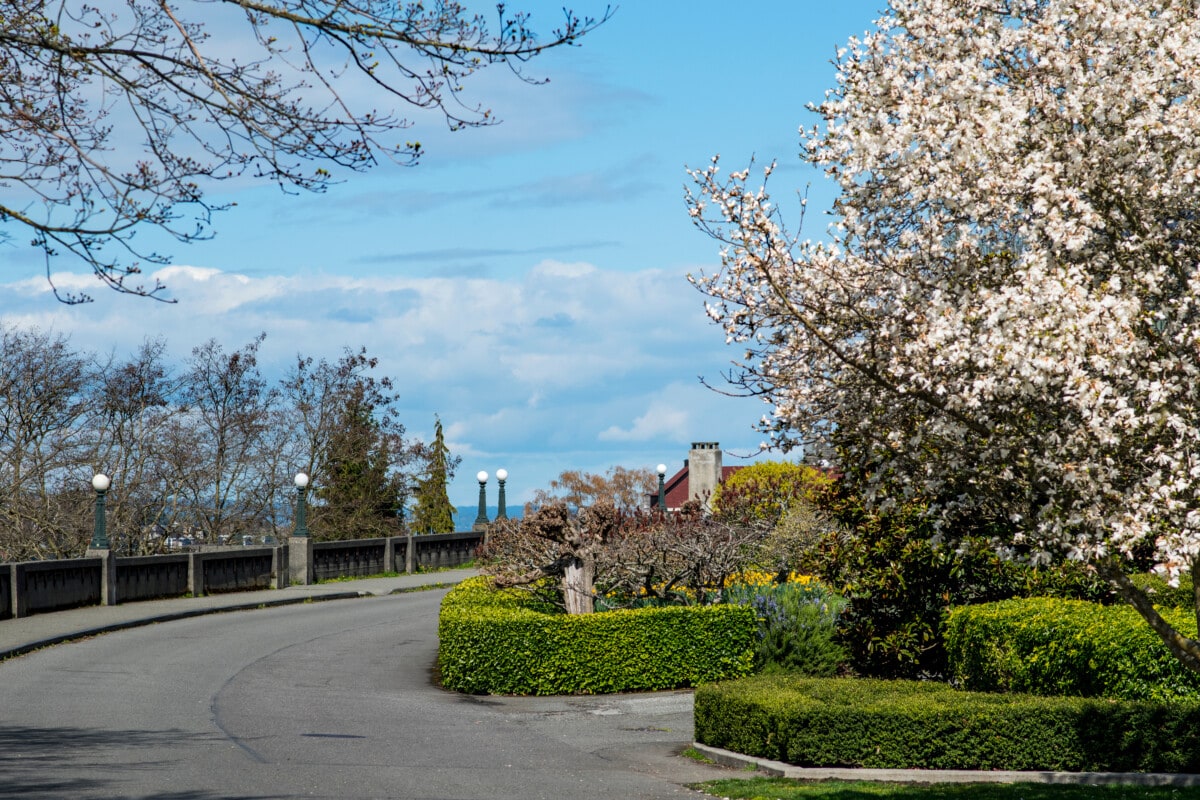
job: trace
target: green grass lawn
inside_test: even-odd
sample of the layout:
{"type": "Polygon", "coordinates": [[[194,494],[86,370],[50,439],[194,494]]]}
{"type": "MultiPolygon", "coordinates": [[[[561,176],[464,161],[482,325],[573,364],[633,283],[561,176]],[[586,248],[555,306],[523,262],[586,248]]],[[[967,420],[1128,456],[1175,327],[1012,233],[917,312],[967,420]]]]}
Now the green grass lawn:
{"type": "Polygon", "coordinates": [[[824,800],[868,800],[872,798],[901,798],[905,800],[1038,800],[1087,800],[1091,798],[1102,800],[1200,800],[1200,787],[1166,787],[1053,785],[1036,783],[1004,784],[902,784],[877,782],[803,781],[781,778],[754,778],[711,781],[694,787],[712,796],[732,800],[808,800],[815,797],[824,800]]]}

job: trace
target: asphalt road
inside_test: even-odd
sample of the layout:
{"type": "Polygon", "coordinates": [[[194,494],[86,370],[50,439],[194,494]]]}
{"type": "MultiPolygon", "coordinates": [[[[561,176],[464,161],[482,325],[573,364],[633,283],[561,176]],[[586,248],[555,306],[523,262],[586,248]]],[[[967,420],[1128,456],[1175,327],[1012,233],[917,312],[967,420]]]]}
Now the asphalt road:
{"type": "Polygon", "coordinates": [[[731,773],[675,755],[692,739],[691,694],[682,692],[571,698],[470,697],[442,691],[431,683],[441,590],[211,615],[127,630],[48,648],[0,663],[0,797],[213,800],[217,798],[404,798],[414,800],[494,800],[538,798],[702,798],[681,785],[731,773]]]}

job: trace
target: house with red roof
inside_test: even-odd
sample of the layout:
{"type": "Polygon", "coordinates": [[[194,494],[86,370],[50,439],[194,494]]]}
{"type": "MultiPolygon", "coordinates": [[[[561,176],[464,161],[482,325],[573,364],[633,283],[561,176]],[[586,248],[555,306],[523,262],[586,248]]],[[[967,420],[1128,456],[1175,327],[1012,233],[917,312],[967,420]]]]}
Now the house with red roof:
{"type": "MultiPolygon", "coordinates": [[[[664,485],[665,508],[669,511],[676,511],[690,500],[698,500],[707,506],[717,485],[742,467],[738,466],[726,467],[722,465],[722,452],[717,442],[696,442],[691,444],[691,450],[681,469],[669,478],[665,478],[665,468],[660,470],[664,485]]],[[[649,506],[652,510],[658,507],[658,492],[649,495],[649,506]]]]}

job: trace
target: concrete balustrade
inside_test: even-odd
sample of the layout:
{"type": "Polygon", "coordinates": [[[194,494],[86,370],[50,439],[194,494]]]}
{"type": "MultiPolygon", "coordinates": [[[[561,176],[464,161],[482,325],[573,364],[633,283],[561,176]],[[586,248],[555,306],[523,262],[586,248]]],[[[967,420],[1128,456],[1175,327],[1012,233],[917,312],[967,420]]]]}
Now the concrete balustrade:
{"type": "Polygon", "coordinates": [[[13,616],[20,617],[40,612],[69,609],[89,605],[99,605],[102,601],[103,573],[103,560],[97,556],[88,558],[40,562],[24,562],[8,565],[11,570],[11,608],[13,616]]]}
{"type": "Polygon", "coordinates": [[[230,547],[155,556],[123,557],[92,555],[86,558],[0,564],[0,620],[82,606],[238,591],[262,590],[342,577],[363,577],[374,574],[459,566],[472,560],[484,537],[482,532],[457,533],[325,542],[298,540],[290,550],[288,544],[266,547],[230,547]],[[413,551],[410,561],[407,548],[411,540],[413,551]]]}
{"type": "Polygon", "coordinates": [[[117,603],[182,596],[190,592],[191,582],[189,578],[192,560],[191,554],[179,554],[116,558],[117,603]]]}
{"type": "Polygon", "coordinates": [[[386,557],[390,542],[398,537],[381,538],[347,541],[313,542],[313,574],[316,581],[326,580],[348,575],[361,575],[378,574],[395,570],[394,561],[390,563],[386,557]]]}

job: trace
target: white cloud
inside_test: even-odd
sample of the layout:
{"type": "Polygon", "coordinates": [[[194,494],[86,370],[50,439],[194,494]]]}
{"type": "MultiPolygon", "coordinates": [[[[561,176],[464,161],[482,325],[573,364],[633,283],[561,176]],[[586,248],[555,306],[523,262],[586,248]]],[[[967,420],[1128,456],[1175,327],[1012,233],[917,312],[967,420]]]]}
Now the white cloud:
{"type": "Polygon", "coordinates": [[[686,438],[689,432],[690,418],[687,410],[656,403],[644,414],[635,419],[631,427],[624,429],[614,425],[599,434],[600,441],[614,441],[639,442],[662,438],[677,439],[686,438]]]}
{"type": "Polygon", "coordinates": [[[751,427],[761,411],[758,405],[721,397],[699,385],[696,375],[717,373],[728,359],[719,333],[706,322],[700,300],[681,275],[659,270],[616,272],[580,262],[541,261],[516,278],[458,280],[401,276],[259,275],[177,264],[146,276],[164,281],[180,302],[173,305],[96,290],[94,282],[75,276],[69,288],[92,288],[97,302],[79,307],[56,304],[45,282],[22,281],[0,286],[0,321],[68,333],[79,349],[126,355],[148,337],[163,336],[173,359],[181,361],[196,346],[213,337],[231,350],[266,332],[259,363],[270,376],[281,376],[298,353],[333,360],[346,348],[365,346],[397,384],[403,419],[412,434],[431,440],[435,413],[441,417],[453,452],[465,458],[451,499],[471,503],[475,471],[508,468],[513,498],[527,495],[566,468],[602,470],[615,464],[634,466],[679,460],[691,440],[720,440],[750,450],[758,443],[751,427]]]}

